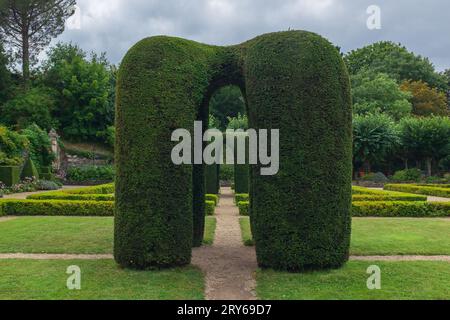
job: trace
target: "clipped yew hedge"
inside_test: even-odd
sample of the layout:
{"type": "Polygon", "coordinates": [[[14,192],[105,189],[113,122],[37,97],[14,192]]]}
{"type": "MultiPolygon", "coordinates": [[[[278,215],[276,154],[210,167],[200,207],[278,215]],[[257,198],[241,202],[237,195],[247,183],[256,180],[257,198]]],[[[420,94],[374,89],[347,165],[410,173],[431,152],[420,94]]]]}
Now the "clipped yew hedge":
{"type": "Polygon", "coordinates": [[[259,266],[292,271],[339,267],[348,260],[350,241],[350,220],[352,155],[351,104],[349,78],[344,62],[336,47],[318,35],[303,31],[289,31],[263,35],[240,45],[228,47],[211,46],[177,38],[159,36],[144,39],[131,48],[122,62],[118,77],[116,112],[116,208],[114,256],[121,266],[141,269],[185,265],[190,263],[192,246],[201,238],[204,212],[196,204],[199,199],[204,199],[202,169],[191,165],[174,165],[171,160],[172,149],[177,143],[171,143],[171,134],[175,129],[183,128],[193,133],[194,120],[207,121],[209,98],[216,89],[228,84],[239,85],[246,96],[250,127],[257,129],[280,129],[280,172],[275,176],[261,176],[259,165],[251,165],[250,184],[252,221],[259,266]]]}
{"type": "Polygon", "coordinates": [[[441,187],[433,186],[429,186],[409,184],[388,184],[383,188],[386,190],[394,191],[407,192],[417,194],[422,194],[430,196],[442,197],[446,197],[450,198],[450,188],[441,187]]]}
{"type": "Polygon", "coordinates": [[[210,216],[211,216],[215,214],[215,206],[216,206],[214,201],[205,201],[205,215],[210,216]]]}

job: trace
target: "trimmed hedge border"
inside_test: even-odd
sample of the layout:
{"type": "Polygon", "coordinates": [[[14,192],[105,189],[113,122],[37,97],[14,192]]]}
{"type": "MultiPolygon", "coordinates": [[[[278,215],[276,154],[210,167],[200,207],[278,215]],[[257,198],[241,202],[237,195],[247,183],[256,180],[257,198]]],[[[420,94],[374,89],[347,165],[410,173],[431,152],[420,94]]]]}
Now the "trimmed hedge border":
{"type": "MultiPolygon", "coordinates": [[[[450,217],[450,203],[437,203],[419,202],[409,201],[411,202],[401,201],[378,202],[370,201],[358,201],[353,203],[352,212],[353,217],[450,217]]],[[[243,201],[238,203],[239,210],[241,215],[245,216],[249,215],[249,202],[243,201]]]]}
{"type": "Polygon", "coordinates": [[[442,197],[446,197],[450,198],[450,188],[439,187],[418,185],[410,184],[387,184],[384,188],[385,190],[394,191],[407,192],[417,194],[422,194],[430,196],[442,197]]]}
{"type": "Polygon", "coordinates": [[[78,201],[56,200],[1,200],[0,203],[1,210],[4,215],[25,216],[114,216],[114,202],[108,201],[78,201]]]}
{"type": "Polygon", "coordinates": [[[397,195],[392,195],[388,194],[384,195],[373,195],[357,194],[352,196],[352,198],[353,202],[362,201],[409,201],[427,201],[427,197],[426,196],[418,195],[410,195],[406,194],[402,195],[403,194],[397,195]]]}
{"type": "Polygon", "coordinates": [[[214,201],[205,201],[205,215],[208,216],[213,216],[215,213],[215,206],[216,206],[214,201]]]}
{"type": "Polygon", "coordinates": [[[69,194],[111,194],[115,192],[115,187],[114,183],[109,183],[111,184],[105,184],[96,186],[88,187],[73,189],[68,189],[61,191],[61,192],[69,194]]]}
{"type": "Polygon", "coordinates": [[[239,212],[241,216],[249,216],[249,201],[239,201],[238,204],[239,212]]]}
{"type": "Polygon", "coordinates": [[[243,193],[241,194],[235,194],[235,203],[238,204],[240,203],[238,202],[247,201],[248,203],[249,199],[249,194],[243,193]]]}
{"type": "Polygon", "coordinates": [[[217,195],[213,194],[206,194],[205,196],[205,200],[208,201],[212,201],[216,204],[214,205],[217,206],[219,201],[219,197],[217,195]]]}
{"type": "Polygon", "coordinates": [[[450,216],[450,203],[439,203],[417,202],[409,202],[400,201],[396,202],[354,202],[352,212],[353,217],[446,217],[450,216]]]}
{"type": "Polygon", "coordinates": [[[114,201],[114,194],[69,194],[62,192],[50,192],[44,193],[39,194],[31,195],[26,198],[29,200],[59,200],[82,201],[114,201]]]}

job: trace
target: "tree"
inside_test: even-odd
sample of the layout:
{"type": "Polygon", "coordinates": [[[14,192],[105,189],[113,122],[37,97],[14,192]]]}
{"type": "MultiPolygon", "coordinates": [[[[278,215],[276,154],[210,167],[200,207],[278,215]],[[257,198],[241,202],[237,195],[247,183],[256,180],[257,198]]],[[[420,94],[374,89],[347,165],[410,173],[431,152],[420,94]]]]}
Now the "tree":
{"type": "Polygon", "coordinates": [[[387,41],[381,41],[365,47],[352,51],[345,56],[345,60],[349,70],[350,74],[355,75],[364,69],[369,70],[374,73],[383,73],[387,74],[392,78],[399,82],[406,80],[423,81],[427,83],[432,87],[436,87],[441,91],[446,91],[448,88],[448,84],[444,76],[436,72],[432,63],[426,58],[420,56],[408,51],[404,46],[387,41]]]}
{"type": "Polygon", "coordinates": [[[433,161],[438,162],[442,159],[450,155],[450,119],[447,117],[439,117],[417,118],[413,117],[402,119],[399,125],[399,131],[401,144],[405,149],[409,150],[409,153],[419,159],[425,160],[427,167],[427,172],[428,176],[431,176],[433,171],[432,169],[433,161]]]}
{"type": "Polygon", "coordinates": [[[425,82],[419,81],[404,81],[401,86],[401,90],[411,93],[412,96],[413,112],[416,115],[421,116],[440,115],[444,116],[450,114],[447,103],[447,98],[444,92],[440,92],[434,88],[429,87],[425,82]]]}
{"type": "Polygon", "coordinates": [[[395,119],[399,119],[410,114],[412,110],[412,106],[409,100],[412,96],[409,92],[402,91],[396,82],[386,74],[376,74],[374,75],[369,72],[364,72],[362,71],[351,77],[352,83],[352,94],[354,105],[354,112],[361,115],[380,112],[385,113],[391,116],[395,119]]]}
{"type": "Polygon", "coordinates": [[[383,114],[369,114],[364,116],[358,115],[354,116],[353,123],[353,128],[354,140],[353,147],[355,167],[361,166],[362,165],[366,173],[370,173],[372,164],[382,162],[385,158],[398,142],[398,133],[396,129],[394,121],[388,116],[383,114]]]}
{"type": "Polygon", "coordinates": [[[74,13],[75,0],[5,0],[3,7],[0,7],[0,35],[14,52],[21,59],[23,80],[27,86],[30,78],[30,67],[35,63],[40,52],[50,43],[51,39],[61,34],[64,30],[65,20],[74,13]]]}
{"type": "Polygon", "coordinates": [[[43,81],[45,85],[54,89],[57,108],[55,109],[54,116],[59,122],[61,127],[63,136],[68,139],[74,140],[91,141],[103,136],[114,121],[114,105],[111,97],[114,93],[113,71],[105,57],[93,54],[89,57],[76,45],[59,43],[48,52],[48,59],[43,65],[44,72],[43,81]]]}
{"type": "Polygon", "coordinates": [[[228,117],[235,117],[239,114],[246,114],[245,105],[243,97],[241,92],[239,88],[235,86],[226,86],[217,91],[212,97],[210,101],[210,113],[219,121],[220,125],[217,129],[226,130],[228,123],[228,117]]]}
{"type": "Polygon", "coordinates": [[[4,102],[6,101],[9,96],[11,84],[11,75],[7,67],[8,63],[8,60],[4,52],[2,44],[0,42],[0,105],[4,102]]]}
{"type": "Polygon", "coordinates": [[[51,116],[55,108],[55,102],[50,89],[43,87],[36,87],[29,90],[24,90],[16,95],[15,97],[0,107],[0,119],[1,123],[21,129],[23,129],[33,124],[39,125],[39,127],[49,130],[54,127],[57,127],[57,121],[51,116]]]}

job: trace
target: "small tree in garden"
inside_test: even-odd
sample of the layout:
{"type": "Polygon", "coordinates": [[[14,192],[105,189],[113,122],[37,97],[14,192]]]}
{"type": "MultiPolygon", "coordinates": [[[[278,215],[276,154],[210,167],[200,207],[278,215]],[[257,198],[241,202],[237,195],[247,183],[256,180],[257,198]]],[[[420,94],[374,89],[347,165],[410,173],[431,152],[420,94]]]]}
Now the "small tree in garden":
{"type": "Polygon", "coordinates": [[[449,115],[450,111],[448,108],[446,94],[428,86],[425,82],[419,81],[406,81],[402,83],[401,88],[404,92],[408,92],[412,94],[413,113],[420,116],[441,115],[449,115]]]}
{"type": "Polygon", "coordinates": [[[356,115],[353,120],[354,146],[354,162],[357,163],[362,164],[366,173],[370,173],[372,164],[381,162],[385,157],[394,147],[398,142],[398,133],[396,129],[394,121],[388,116],[383,114],[369,114],[364,116],[356,115]]]}
{"type": "Polygon", "coordinates": [[[400,131],[400,136],[401,144],[417,158],[425,160],[427,169],[427,175],[431,176],[433,172],[433,162],[438,162],[450,154],[450,119],[447,117],[432,117],[428,118],[406,118],[401,121],[399,125],[400,131]]]}

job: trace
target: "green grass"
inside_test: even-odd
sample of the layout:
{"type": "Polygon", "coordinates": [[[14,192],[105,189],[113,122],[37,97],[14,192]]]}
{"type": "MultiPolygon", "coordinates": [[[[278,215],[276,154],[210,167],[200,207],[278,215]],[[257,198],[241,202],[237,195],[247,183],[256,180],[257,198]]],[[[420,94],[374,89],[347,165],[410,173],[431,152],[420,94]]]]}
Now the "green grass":
{"type": "Polygon", "coordinates": [[[204,281],[202,273],[196,268],[190,267],[156,271],[135,271],[122,269],[117,266],[113,260],[83,261],[76,261],[46,260],[42,261],[24,260],[0,260],[0,300],[33,300],[37,299],[48,300],[92,300],[121,299],[126,300],[130,299],[143,300],[198,300],[204,298],[204,281]],[[66,284],[67,279],[70,275],[66,274],[67,266],[75,265],[81,267],[81,290],[68,290],[66,284]]]}
{"type": "Polygon", "coordinates": [[[377,219],[363,218],[354,218],[352,232],[351,253],[354,255],[403,255],[407,254],[416,255],[450,255],[450,219],[428,218],[421,219],[407,218],[381,218],[377,219]]]}
{"type": "Polygon", "coordinates": [[[242,239],[245,246],[254,246],[255,243],[254,242],[251,231],[250,223],[250,219],[247,217],[241,217],[239,221],[240,221],[240,225],[241,229],[242,239]]]}
{"type": "MultiPolygon", "coordinates": [[[[351,255],[450,255],[450,219],[430,218],[353,218],[351,250],[351,255]]],[[[250,227],[248,218],[245,217],[240,219],[243,241],[245,245],[254,245],[251,235],[250,227]]]]}
{"type": "MultiPolygon", "coordinates": [[[[112,253],[113,249],[113,217],[21,217],[12,220],[0,222],[0,253],[49,253],[96,254],[112,253]]],[[[216,221],[213,217],[206,218],[205,237],[205,244],[212,244],[214,238],[216,221]]]]}
{"type": "Polygon", "coordinates": [[[415,300],[429,299],[434,300],[450,300],[450,264],[446,262],[361,262],[351,261],[343,268],[338,270],[314,272],[302,274],[283,273],[270,270],[257,271],[257,294],[260,299],[291,300],[314,300],[318,299],[333,300],[378,300],[382,299],[415,300]],[[365,272],[370,265],[378,265],[381,269],[381,290],[368,290],[366,282],[370,275],[365,272]]]}
{"type": "Polygon", "coordinates": [[[214,241],[215,236],[216,222],[216,218],[212,217],[206,217],[205,224],[205,231],[203,243],[205,245],[212,245],[214,241]]]}

